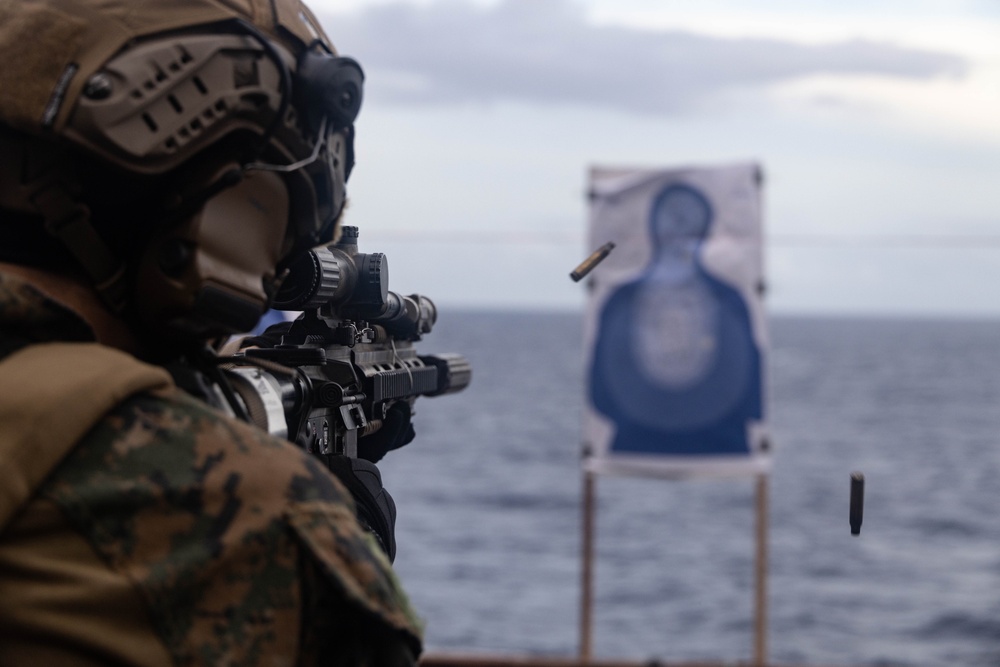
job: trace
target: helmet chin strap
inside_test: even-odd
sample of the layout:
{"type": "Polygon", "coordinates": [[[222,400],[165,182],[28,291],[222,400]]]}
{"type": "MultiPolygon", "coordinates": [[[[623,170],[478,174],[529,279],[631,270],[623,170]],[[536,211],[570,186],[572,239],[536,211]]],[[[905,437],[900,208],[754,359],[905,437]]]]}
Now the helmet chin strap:
{"type": "MultiPolygon", "coordinates": [[[[125,309],[128,293],[125,281],[125,263],[118,258],[91,223],[91,210],[78,199],[80,187],[74,162],[66,152],[47,142],[12,131],[0,124],[0,186],[0,198],[4,209],[42,219],[45,236],[36,233],[28,243],[28,248],[34,243],[42,244],[44,236],[55,239],[77,263],[112,313],[119,314],[125,309]]],[[[19,263],[15,251],[4,255],[11,261],[19,263]]],[[[19,239],[12,238],[15,247],[19,239]]],[[[37,222],[31,225],[37,230],[37,222]]]]}
{"type": "Polygon", "coordinates": [[[47,233],[61,242],[74,257],[90,278],[100,297],[114,313],[121,314],[125,309],[127,298],[124,263],[118,260],[90,222],[90,211],[88,207],[76,201],[68,187],[59,180],[52,180],[36,188],[30,199],[42,216],[47,233]]]}

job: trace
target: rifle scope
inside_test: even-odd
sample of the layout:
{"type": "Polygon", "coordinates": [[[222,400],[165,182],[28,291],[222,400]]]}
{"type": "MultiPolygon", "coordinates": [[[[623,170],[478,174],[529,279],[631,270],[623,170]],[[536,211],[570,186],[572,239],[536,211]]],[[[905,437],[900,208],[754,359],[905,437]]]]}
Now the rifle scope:
{"type": "Polygon", "coordinates": [[[358,253],[358,227],[344,226],[338,244],[311,250],[292,264],[271,306],[278,310],[293,311],[326,308],[336,311],[337,315],[352,319],[361,319],[381,324],[391,331],[407,338],[430,332],[437,318],[437,308],[429,298],[416,294],[405,297],[388,290],[388,261],[384,253],[358,253]]]}
{"type": "Polygon", "coordinates": [[[352,306],[372,309],[385,306],[388,300],[388,263],[384,253],[358,253],[358,227],[345,226],[338,244],[311,250],[293,263],[274,299],[273,308],[280,310],[307,310],[324,306],[352,306]]]}

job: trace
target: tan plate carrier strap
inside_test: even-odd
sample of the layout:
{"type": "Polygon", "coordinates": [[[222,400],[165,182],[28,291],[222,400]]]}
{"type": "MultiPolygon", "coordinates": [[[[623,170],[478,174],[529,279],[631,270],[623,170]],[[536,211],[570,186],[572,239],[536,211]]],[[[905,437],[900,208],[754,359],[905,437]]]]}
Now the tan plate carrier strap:
{"type": "Polygon", "coordinates": [[[164,369],[141,362],[121,351],[94,343],[42,343],[26,347],[0,361],[0,530],[30,498],[45,478],[101,418],[130,395],[140,392],[167,388],[173,385],[170,375],[164,369]]]}

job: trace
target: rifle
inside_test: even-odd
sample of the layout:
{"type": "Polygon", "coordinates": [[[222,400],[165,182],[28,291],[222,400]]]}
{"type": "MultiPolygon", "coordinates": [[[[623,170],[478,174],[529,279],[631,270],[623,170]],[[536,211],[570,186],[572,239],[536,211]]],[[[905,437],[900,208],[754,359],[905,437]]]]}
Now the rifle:
{"type": "Polygon", "coordinates": [[[337,244],[310,251],[291,267],[274,300],[275,309],[303,312],[294,322],[272,325],[260,336],[244,340],[245,348],[224,367],[231,386],[252,422],[275,435],[289,439],[322,460],[346,484],[358,502],[359,518],[378,536],[392,559],[394,552],[393,526],[395,509],[373,464],[387,451],[412,440],[411,409],[418,396],[437,396],[462,391],[471,381],[471,365],[461,354],[418,355],[414,345],[433,329],[438,311],[430,299],[417,293],[405,297],[388,290],[388,262],[382,253],[358,253],[358,228],[346,226],[337,244]],[[367,492],[381,508],[365,507],[372,502],[367,492]]]}

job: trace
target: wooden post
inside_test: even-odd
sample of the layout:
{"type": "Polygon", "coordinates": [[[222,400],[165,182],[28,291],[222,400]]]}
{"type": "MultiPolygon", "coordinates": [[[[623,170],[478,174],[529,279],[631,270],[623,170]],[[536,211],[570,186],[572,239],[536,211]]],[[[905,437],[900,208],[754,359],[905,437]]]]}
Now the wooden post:
{"type": "Polygon", "coordinates": [[[588,663],[592,656],[592,620],[593,598],[593,567],[595,508],[594,496],[595,476],[593,472],[583,471],[582,559],[582,574],[580,620],[580,635],[579,656],[582,663],[588,663]]]}
{"type": "Polygon", "coordinates": [[[767,659],[767,586],[768,564],[768,476],[765,472],[757,475],[756,492],[756,546],[755,569],[755,624],[754,663],[755,667],[765,667],[767,659]]]}

